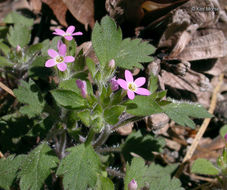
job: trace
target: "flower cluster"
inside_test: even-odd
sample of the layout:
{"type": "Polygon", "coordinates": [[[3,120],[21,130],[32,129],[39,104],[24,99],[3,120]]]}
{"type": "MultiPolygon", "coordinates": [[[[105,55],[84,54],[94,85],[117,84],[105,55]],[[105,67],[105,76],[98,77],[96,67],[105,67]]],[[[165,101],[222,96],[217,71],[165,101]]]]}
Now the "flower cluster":
{"type": "MultiPolygon", "coordinates": [[[[148,96],[151,94],[149,90],[140,87],[145,84],[146,80],[144,77],[140,77],[135,80],[134,81],[133,76],[131,72],[127,70],[125,70],[125,80],[123,79],[116,79],[116,77],[113,77],[110,81],[111,88],[114,92],[115,91],[119,89],[119,86],[125,90],[127,91],[127,95],[129,99],[133,100],[135,97],[135,93],[141,95],[148,96]]],[[[67,56],[67,48],[65,44],[61,41],[59,41],[58,44],[57,49],[58,47],[58,52],[53,49],[48,49],[48,55],[52,58],[48,60],[47,60],[45,64],[46,67],[52,67],[56,65],[59,70],[63,71],[67,70],[67,65],[66,63],[74,62],[75,58],[72,56],[67,56]]],[[[75,28],[74,26],[69,26],[66,31],[66,32],[60,29],[55,29],[55,32],[52,33],[63,37],[67,40],[69,41],[73,39],[73,36],[82,35],[82,32],[75,32],[74,34],[75,28]]],[[[87,95],[86,82],[81,80],[77,80],[76,84],[77,84],[78,88],[81,89],[81,95],[85,98],[87,95]]],[[[109,67],[112,69],[116,68],[115,67],[115,62],[113,58],[109,63],[109,67]]]]}
{"type": "MultiPolygon", "coordinates": [[[[57,67],[60,71],[64,71],[67,69],[67,65],[66,63],[74,62],[75,58],[72,56],[66,56],[67,52],[67,48],[65,44],[61,41],[59,41],[57,46],[58,52],[53,49],[49,49],[48,51],[48,55],[52,58],[48,60],[47,60],[45,64],[45,67],[52,67],[56,65],[57,65],[57,67]]],[[[69,26],[66,31],[66,32],[60,29],[55,29],[55,32],[52,34],[63,36],[65,39],[69,41],[73,39],[73,36],[80,35],[82,35],[82,32],[75,32],[74,34],[75,27],[73,26],[69,26]]]]}

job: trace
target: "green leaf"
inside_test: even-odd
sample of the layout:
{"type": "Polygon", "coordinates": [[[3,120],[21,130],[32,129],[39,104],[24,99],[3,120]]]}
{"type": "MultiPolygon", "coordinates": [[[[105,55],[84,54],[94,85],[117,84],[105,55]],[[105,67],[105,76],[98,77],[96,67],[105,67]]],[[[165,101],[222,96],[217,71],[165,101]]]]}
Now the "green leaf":
{"type": "Polygon", "coordinates": [[[171,179],[171,175],[172,169],[176,166],[170,168],[168,167],[162,167],[158,165],[152,164],[148,167],[149,166],[145,166],[143,159],[139,158],[134,158],[132,161],[131,165],[127,164],[126,169],[126,175],[124,181],[124,190],[128,190],[128,183],[134,178],[138,185],[138,189],[140,189],[146,185],[146,184],[149,186],[150,190],[182,190],[180,181],[179,180],[175,178],[171,179]]]}
{"type": "Polygon", "coordinates": [[[63,185],[65,190],[83,190],[87,188],[88,186],[94,188],[96,184],[97,178],[97,174],[100,173],[100,169],[101,163],[99,158],[92,147],[90,146],[86,146],[82,143],[81,145],[68,149],[69,153],[61,162],[59,167],[57,171],[57,175],[63,176],[63,185]]]}
{"type": "Polygon", "coordinates": [[[28,27],[24,25],[19,24],[15,24],[13,28],[12,25],[9,30],[9,32],[7,36],[9,42],[15,49],[19,44],[21,48],[25,47],[30,41],[31,35],[31,33],[28,27]]]}
{"type": "Polygon", "coordinates": [[[114,190],[114,185],[112,181],[108,178],[107,177],[99,176],[97,182],[95,190],[114,190]]]}
{"type": "Polygon", "coordinates": [[[179,124],[183,126],[188,126],[192,128],[196,127],[195,126],[194,122],[188,117],[203,118],[208,118],[213,116],[205,109],[205,108],[198,104],[181,102],[173,101],[173,102],[164,106],[162,106],[163,111],[173,120],[179,124]]]}
{"type": "Polygon", "coordinates": [[[139,131],[136,132],[134,132],[129,135],[124,143],[121,147],[122,154],[123,154],[126,161],[128,161],[132,159],[132,157],[131,153],[134,153],[142,157],[147,160],[152,161],[154,157],[153,151],[154,152],[161,152],[163,147],[165,146],[165,142],[163,138],[159,137],[153,137],[155,136],[149,133],[145,135],[146,134],[143,134],[139,131]]]}
{"type": "Polygon", "coordinates": [[[110,17],[106,16],[101,20],[101,24],[96,23],[92,33],[92,44],[96,54],[100,62],[102,69],[108,64],[111,59],[114,59],[117,66],[130,69],[134,67],[143,68],[140,62],[147,62],[152,61],[152,57],[147,56],[154,52],[154,47],[146,42],[143,42],[139,39],[132,40],[128,39],[122,40],[122,34],[121,29],[117,27],[114,21],[110,17]]]}
{"type": "Polygon", "coordinates": [[[91,58],[87,57],[86,60],[86,64],[90,73],[91,73],[93,79],[94,79],[96,72],[96,66],[94,62],[91,58]]]}
{"type": "Polygon", "coordinates": [[[8,24],[17,24],[21,25],[28,26],[28,27],[33,25],[33,19],[28,18],[16,12],[12,12],[6,16],[3,21],[8,24]]]}
{"type": "Polygon", "coordinates": [[[199,158],[201,159],[197,159],[193,164],[191,170],[191,172],[200,174],[211,175],[217,175],[219,174],[219,170],[209,161],[205,159],[199,158]]]}
{"type": "Polygon", "coordinates": [[[76,82],[77,79],[73,78],[71,79],[62,81],[61,83],[60,81],[59,88],[66,90],[70,90],[78,94],[80,94],[80,89],[77,87],[76,82]]]}
{"type": "Polygon", "coordinates": [[[152,94],[153,93],[158,89],[158,78],[159,77],[155,76],[151,71],[149,81],[148,88],[152,94]]]}
{"type": "Polygon", "coordinates": [[[51,149],[47,144],[48,143],[44,142],[37,147],[31,152],[28,154],[21,168],[21,170],[19,174],[20,182],[20,189],[23,190],[40,190],[48,176],[51,174],[51,170],[57,166],[58,159],[54,154],[51,149]]]}
{"type": "Polygon", "coordinates": [[[20,112],[23,114],[29,115],[27,116],[29,117],[33,117],[40,114],[42,112],[45,103],[40,93],[38,88],[34,82],[30,79],[28,83],[24,81],[21,81],[21,86],[20,84],[19,88],[14,90],[14,94],[21,103],[28,104],[20,108],[20,112]]]}
{"type": "Polygon", "coordinates": [[[5,54],[3,55],[8,55],[10,51],[10,49],[5,43],[1,42],[0,43],[0,50],[3,50],[1,51],[5,54]]]}
{"type": "Polygon", "coordinates": [[[220,130],[220,132],[219,132],[222,137],[224,138],[224,137],[227,133],[227,125],[224,125],[220,130]]]}
{"type": "Polygon", "coordinates": [[[26,54],[30,56],[34,56],[34,54],[42,50],[43,46],[43,44],[42,43],[38,43],[30,46],[29,47],[26,52],[26,54]]]}
{"type": "Polygon", "coordinates": [[[112,125],[116,124],[119,120],[119,116],[125,111],[125,106],[115,105],[117,106],[113,106],[105,109],[104,112],[104,118],[106,122],[112,125]]]}
{"type": "Polygon", "coordinates": [[[62,106],[68,108],[74,109],[77,108],[81,108],[85,106],[85,99],[81,97],[81,96],[76,93],[72,91],[68,90],[56,89],[58,90],[52,90],[51,93],[57,102],[58,103],[62,106]]]}
{"type": "Polygon", "coordinates": [[[139,63],[144,62],[149,62],[153,60],[154,59],[150,56],[147,56],[154,52],[155,48],[147,42],[142,42],[141,39],[136,39],[132,40],[128,38],[124,40],[123,40],[120,47],[119,48],[118,53],[115,58],[116,65],[119,67],[121,67],[127,69],[133,69],[133,67],[142,68],[144,67],[139,63]]]}
{"type": "Polygon", "coordinates": [[[125,104],[127,107],[126,113],[127,112],[133,115],[140,116],[148,116],[156,113],[160,113],[163,112],[161,108],[156,102],[156,94],[153,94],[149,96],[137,96],[132,100],[127,101],[125,104]]]}
{"type": "Polygon", "coordinates": [[[16,157],[13,154],[5,159],[4,158],[0,159],[0,188],[4,188],[6,190],[10,190],[10,188],[12,185],[14,180],[15,180],[17,173],[18,170],[21,165],[23,160],[24,160],[25,156],[26,155],[20,155],[16,157]]]}
{"type": "Polygon", "coordinates": [[[0,56],[0,65],[1,67],[8,66],[12,66],[14,65],[10,62],[11,61],[6,58],[2,56],[0,56]]]}
{"type": "Polygon", "coordinates": [[[79,112],[78,111],[77,115],[83,123],[85,126],[90,127],[91,124],[90,119],[90,114],[91,114],[89,110],[84,110],[79,112]]]}

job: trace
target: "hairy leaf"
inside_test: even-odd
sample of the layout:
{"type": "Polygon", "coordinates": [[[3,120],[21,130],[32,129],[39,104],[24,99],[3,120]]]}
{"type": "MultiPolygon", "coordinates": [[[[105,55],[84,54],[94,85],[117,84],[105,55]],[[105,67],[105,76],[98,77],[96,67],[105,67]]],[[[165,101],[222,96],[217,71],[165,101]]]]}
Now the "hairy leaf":
{"type": "Polygon", "coordinates": [[[99,176],[97,181],[96,188],[94,189],[99,190],[114,190],[114,185],[112,181],[108,178],[107,177],[99,176]]]}
{"type": "Polygon", "coordinates": [[[113,106],[108,108],[104,110],[104,118],[106,122],[112,125],[116,124],[119,120],[120,119],[118,119],[120,115],[124,112],[125,108],[125,106],[115,105],[117,106],[113,106]]]}
{"type": "Polygon", "coordinates": [[[154,47],[145,42],[143,42],[139,39],[132,40],[128,39],[122,40],[122,34],[121,29],[117,27],[115,23],[110,17],[106,16],[101,20],[101,24],[96,23],[92,33],[92,43],[93,47],[103,69],[111,59],[114,59],[117,66],[124,68],[132,69],[134,67],[142,68],[144,67],[139,63],[143,62],[147,62],[152,61],[152,57],[147,56],[154,52],[154,47]]]}
{"type": "Polygon", "coordinates": [[[167,190],[182,190],[180,181],[179,180],[175,178],[171,179],[171,173],[175,167],[175,166],[170,168],[166,167],[162,167],[158,165],[152,164],[148,167],[149,166],[145,166],[143,159],[139,158],[134,158],[132,161],[131,165],[127,164],[126,169],[126,175],[124,181],[124,190],[128,190],[128,183],[134,178],[138,185],[138,189],[142,188],[143,187],[147,184],[148,185],[150,190],[160,190],[158,189],[167,190]]]}
{"type": "Polygon", "coordinates": [[[101,162],[98,156],[95,152],[91,146],[86,146],[83,144],[80,145],[72,148],[67,149],[70,152],[61,162],[59,167],[57,171],[57,175],[63,176],[63,185],[65,190],[83,190],[87,188],[88,186],[91,187],[95,187],[97,179],[97,175],[100,171],[101,162]]]}
{"type": "Polygon", "coordinates": [[[31,152],[28,154],[22,166],[21,170],[19,174],[20,182],[20,189],[23,190],[40,190],[48,176],[51,174],[51,170],[57,166],[58,159],[51,150],[51,148],[46,144],[48,143],[42,143],[36,148],[31,152]]]}
{"type": "Polygon", "coordinates": [[[12,185],[14,180],[15,180],[17,173],[18,170],[21,165],[23,160],[24,160],[25,156],[26,155],[20,155],[16,157],[13,154],[5,159],[4,158],[0,159],[0,187],[5,189],[6,190],[10,190],[10,188],[12,185]]]}
{"type": "Polygon", "coordinates": [[[170,104],[168,104],[164,106],[162,106],[163,111],[173,120],[179,124],[183,126],[188,126],[192,128],[196,127],[194,123],[189,117],[201,118],[212,117],[212,116],[205,108],[198,104],[181,102],[174,101],[170,104]]]}
{"type": "Polygon", "coordinates": [[[21,81],[21,86],[20,84],[19,88],[14,90],[14,94],[21,103],[28,104],[20,108],[20,112],[23,114],[29,115],[27,116],[29,117],[33,117],[40,114],[42,111],[44,107],[44,102],[42,97],[40,93],[38,88],[34,82],[30,78],[29,82],[21,81]]]}
{"type": "Polygon", "coordinates": [[[132,158],[131,153],[134,153],[144,158],[145,159],[150,161],[153,160],[154,156],[153,152],[161,152],[161,151],[165,144],[164,140],[160,137],[155,137],[149,133],[150,134],[143,134],[139,131],[138,131],[130,134],[127,138],[125,142],[121,147],[122,152],[124,156],[124,157],[127,161],[131,159],[132,158]]]}
{"type": "Polygon", "coordinates": [[[58,90],[53,90],[51,93],[55,99],[60,105],[65,107],[68,108],[74,109],[76,108],[80,108],[85,106],[85,99],[81,97],[81,96],[74,92],[69,90],[65,90],[57,89],[58,90]]]}
{"type": "Polygon", "coordinates": [[[133,99],[135,100],[130,100],[125,103],[126,106],[127,104],[127,108],[126,112],[127,112],[133,115],[140,116],[148,116],[156,113],[160,113],[163,112],[161,108],[156,102],[156,95],[153,95],[153,94],[149,96],[137,96],[133,99]]]}
{"type": "Polygon", "coordinates": [[[205,159],[199,158],[201,159],[197,159],[193,164],[192,167],[191,172],[200,174],[211,175],[218,175],[219,173],[219,172],[218,168],[217,168],[209,161],[205,159]]]}
{"type": "Polygon", "coordinates": [[[16,12],[12,12],[10,13],[4,18],[4,22],[8,24],[18,24],[26,26],[28,26],[28,27],[33,25],[33,19],[29,18],[26,17],[16,12]]]}
{"type": "Polygon", "coordinates": [[[31,37],[31,33],[28,27],[24,25],[19,24],[15,24],[13,28],[12,25],[9,30],[9,32],[7,36],[9,42],[15,49],[17,46],[18,45],[23,48],[24,47],[29,43],[31,37]]]}

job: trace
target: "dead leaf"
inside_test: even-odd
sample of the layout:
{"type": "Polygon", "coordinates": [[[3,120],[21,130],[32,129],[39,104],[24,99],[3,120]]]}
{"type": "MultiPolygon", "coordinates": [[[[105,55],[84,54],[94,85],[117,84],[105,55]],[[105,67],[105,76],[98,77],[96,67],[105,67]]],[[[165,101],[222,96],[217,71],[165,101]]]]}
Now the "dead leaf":
{"type": "Polygon", "coordinates": [[[92,28],[93,28],[95,23],[94,16],[94,0],[63,0],[69,10],[74,17],[80,22],[85,25],[85,29],[87,30],[88,29],[88,25],[92,28]]]}
{"type": "Polygon", "coordinates": [[[60,23],[62,25],[66,27],[67,26],[66,17],[67,8],[65,4],[62,0],[41,0],[45,3],[52,9],[54,14],[60,23]]]}
{"type": "Polygon", "coordinates": [[[30,0],[29,2],[32,12],[33,10],[36,14],[40,13],[42,6],[42,0],[30,0]]]}
{"type": "MultiPolygon", "coordinates": [[[[191,71],[186,73],[184,77],[175,75],[173,73],[162,70],[161,77],[165,85],[166,85],[172,88],[173,89],[175,89],[174,93],[177,95],[178,94],[179,98],[183,98],[181,92],[177,90],[184,90],[194,94],[195,97],[196,95],[196,100],[194,98],[194,100],[206,107],[209,107],[210,102],[210,98],[211,94],[210,90],[204,88],[201,84],[205,83],[206,81],[206,77],[202,74],[191,71]]],[[[208,80],[208,85],[210,84],[208,80]]],[[[192,100],[193,100],[193,99],[189,98],[192,100]]]]}
{"type": "Polygon", "coordinates": [[[116,130],[119,134],[124,136],[129,135],[132,131],[133,125],[134,125],[132,121],[131,123],[129,123],[121,127],[116,130]]]}

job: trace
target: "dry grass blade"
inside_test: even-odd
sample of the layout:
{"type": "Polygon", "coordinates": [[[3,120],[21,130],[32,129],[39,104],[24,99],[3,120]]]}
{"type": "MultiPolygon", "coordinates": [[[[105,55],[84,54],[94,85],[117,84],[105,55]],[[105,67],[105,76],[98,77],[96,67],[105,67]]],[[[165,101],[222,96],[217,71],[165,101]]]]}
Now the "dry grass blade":
{"type": "MultiPolygon", "coordinates": [[[[190,160],[194,152],[197,147],[199,142],[205,131],[211,119],[212,118],[206,118],[202,124],[194,140],[192,145],[191,146],[188,150],[185,157],[184,156],[183,162],[190,160]]],[[[211,102],[210,107],[208,111],[209,113],[213,114],[214,111],[216,106],[217,98],[217,93],[218,93],[223,82],[224,74],[221,74],[219,77],[219,81],[216,87],[213,92],[211,102]]]]}
{"type": "Polygon", "coordinates": [[[14,97],[15,97],[14,92],[9,88],[1,82],[0,83],[0,88],[1,88],[7,92],[14,97]]]}

